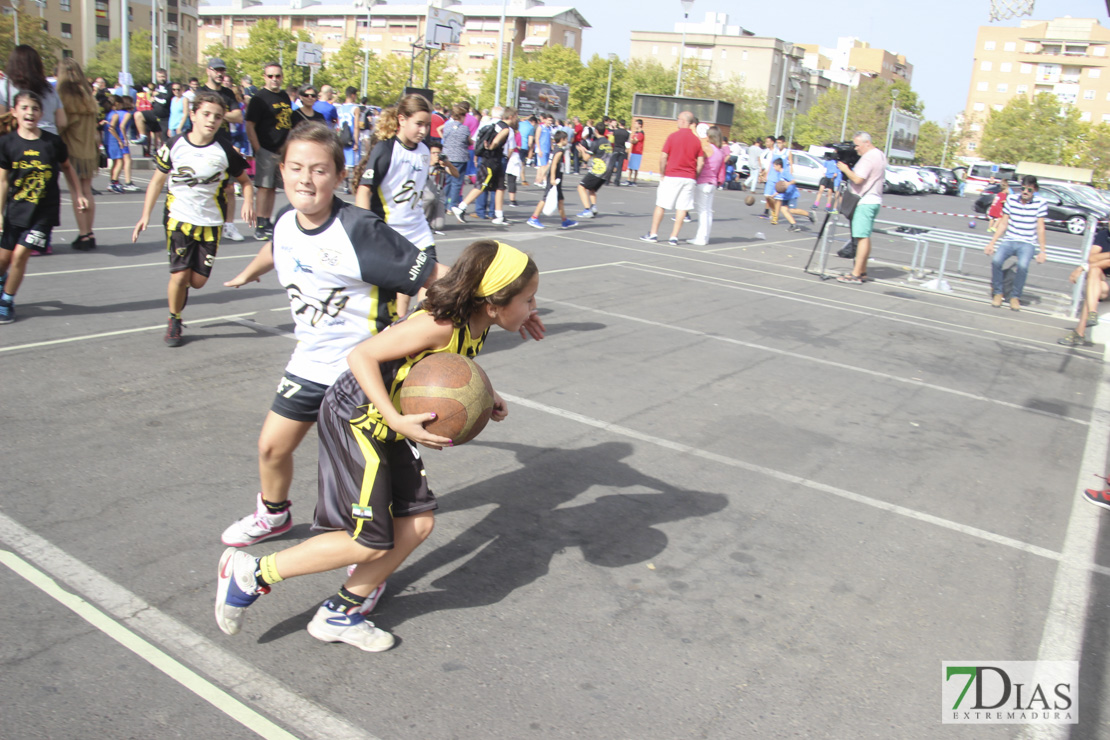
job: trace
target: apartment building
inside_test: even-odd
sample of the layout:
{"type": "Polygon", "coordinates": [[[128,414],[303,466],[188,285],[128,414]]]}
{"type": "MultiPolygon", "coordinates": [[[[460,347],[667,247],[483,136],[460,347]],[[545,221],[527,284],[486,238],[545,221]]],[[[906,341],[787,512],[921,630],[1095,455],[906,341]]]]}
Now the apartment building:
{"type": "MultiPolygon", "coordinates": [[[[20,6],[24,11],[23,19],[38,16],[48,32],[63,42],[63,56],[76,58],[84,66],[93,55],[96,43],[120,38],[122,31],[121,3],[117,0],[43,0],[42,4],[25,2],[20,6]]],[[[197,0],[131,0],[127,3],[129,32],[150,31],[152,27],[152,9],[155,14],[155,27],[159,29],[159,44],[168,56],[159,55],[159,66],[169,67],[171,61],[184,61],[189,65],[193,64],[197,55],[197,0]]]]}
{"type": "MultiPolygon", "coordinates": [[[[381,4],[368,8],[350,2],[326,4],[312,0],[211,0],[200,8],[201,25],[198,35],[198,55],[213,42],[234,49],[247,44],[251,26],[263,19],[274,19],[280,27],[295,33],[304,29],[323,48],[325,57],[336,52],[348,38],[356,38],[362,47],[380,55],[396,54],[408,57],[414,44],[423,38],[429,4],[381,4]]],[[[582,32],[591,26],[576,8],[564,6],[548,6],[539,0],[509,0],[506,6],[504,43],[516,53],[536,50],[549,45],[566,46],[581,54],[582,32]]],[[[480,90],[483,73],[496,64],[501,26],[502,3],[473,5],[446,0],[435,0],[430,4],[464,15],[465,23],[459,47],[445,50],[463,80],[472,91],[480,90]]]]}
{"type": "Polygon", "coordinates": [[[789,115],[805,113],[823,93],[835,85],[832,80],[803,64],[804,48],[775,37],[760,37],[738,25],[731,25],[727,13],[708,12],[701,23],[677,22],[673,31],[632,31],[630,58],[655,59],[667,66],[677,65],[681,53],[684,68],[697,67],[711,78],[722,82],[735,78],[748,88],[765,96],[771,117],[783,124],[789,115]]]}
{"type": "Polygon", "coordinates": [[[878,77],[891,82],[902,80],[908,83],[912,82],[913,67],[903,55],[875,47],[855,37],[839,37],[836,47],[823,47],[817,44],[799,44],[804,51],[803,63],[806,67],[820,71],[839,84],[857,86],[860,76],[878,77]]]}
{"type": "Polygon", "coordinates": [[[970,135],[965,152],[975,155],[987,117],[992,110],[1000,110],[1016,96],[1032,97],[1043,92],[1053,95],[1061,102],[1073,105],[1079,109],[1082,121],[1110,124],[1110,30],[1100,25],[1096,19],[1062,17],[1049,21],[1023,20],[1017,28],[981,26],[977,35],[972,72],[964,118],[970,135]]]}

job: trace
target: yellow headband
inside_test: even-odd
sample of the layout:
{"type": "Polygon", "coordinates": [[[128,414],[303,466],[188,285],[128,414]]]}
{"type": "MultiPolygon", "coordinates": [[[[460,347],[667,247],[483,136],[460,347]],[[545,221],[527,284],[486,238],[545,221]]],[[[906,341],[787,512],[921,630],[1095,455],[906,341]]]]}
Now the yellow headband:
{"type": "Polygon", "coordinates": [[[510,284],[523,274],[529,259],[527,255],[514,247],[497,241],[498,249],[496,255],[487,269],[480,283],[477,293],[477,297],[487,297],[495,294],[510,284]]]}

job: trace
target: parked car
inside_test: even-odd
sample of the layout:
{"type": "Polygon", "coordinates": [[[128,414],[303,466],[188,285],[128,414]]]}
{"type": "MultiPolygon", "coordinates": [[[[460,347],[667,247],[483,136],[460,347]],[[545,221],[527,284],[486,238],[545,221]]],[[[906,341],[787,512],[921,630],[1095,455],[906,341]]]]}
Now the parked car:
{"type": "MultiPolygon", "coordinates": [[[[1046,228],[1064,231],[1077,235],[1084,233],[1088,218],[1093,215],[1101,221],[1105,221],[1110,213],[1110,205],[1099,207],[1087,203],[1065,185],[1050,183],[1044,183],[1039,186],[1038,196],[1047,201],[1048,205],[1046,228]]],[[[994,199],[994,195],[999,192],[1000,186],[996,184],[985,189],[975,203],[974,208],[978,213],[986,213],[994,199]]],[[[1012,188],[1010,197],[1018,197],[1021,190],[1012,188]]]]}
{"type": "Polygon", "coordinates": [[[886,173],[884,192],[912,195],[924,193],[929,188],[913,168],[896,166],[887,166],[886,173]]]}
{"type": "Polygon", "coordinates": [[[799,186],[818,188],[821,180],[825,175],[825,167],[821,160],[806,152],[792,150],[790,153],[793,159],[793,168],[792,173],[795,183],[799,186]]]}
{"type": "Polygon", "coordinates": [[[925,166],[920,169],[929,171],[935,174],[937,178],[941,188],[938,192],[949,195],[958,195],[959,191],[959,182],[953,170],[943,168],[934,166],[925,166]]]}
{"type": "Polygon", "coordinates": [[[935,173],[922,167],[913,168],[919,178],[923,180],[929,188],[930,192],[939,194],[943,190],[935,173]]]}

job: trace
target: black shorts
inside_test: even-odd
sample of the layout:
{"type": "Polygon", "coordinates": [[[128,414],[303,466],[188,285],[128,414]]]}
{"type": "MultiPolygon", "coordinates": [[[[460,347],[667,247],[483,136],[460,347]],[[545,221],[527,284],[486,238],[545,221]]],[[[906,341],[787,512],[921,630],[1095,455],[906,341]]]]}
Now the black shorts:
{"type": "Polygon", "coordinates": [[[379,423],[364,420],[357,424],[340,416],[329,401],[324,400],[318,422],[319,450],[318,500],[312,529],[330,531],[344,530],[361,545],[376,550],[391,550],[394,545],[394,519],[435,510],[439,506],[428,486],[423,463],[416,445],[379,423]]]}
{"type": "Polygon", "coordinates": [[[557,185],[549,182],[540,201],[545,201],[549,195],[552,188],[556,188],[557,200],[561,202],[564,201],[564,196],[561,184],[561,178],[557,185]]]}
{"type": "Polygon", "coordinates": [[[328,386],[308,380],[286,372],[279,382],[271,409],[277,415],[294,421],[309,422],[316,422],[321,405],[328,386]]]}
{"type": "Polygon", "coordinates": [[[164,130],[161,125],[160,120],[152,110],[141,111],[141,112],[148,130],[148,133],[158,133],[164,130]]]}
{"type": "Polygon", "coordinates": [[[479,159],[478,168],[478,183],[482,191],[490,192],[494,192],[505,188],[505,168],[504,164],[500,158],[492,159],[479,159]]]}
{"type": "Polygon", "coordinates": [[[170,257],[170,274],[189,270],[209,278],[217,252],[223,226],[196,226],[171,219],[166,222],[167,240],[167,250],[170,257]]]}
{"type": "Polygon", "coordinates": [[[38,225],[28,227],[22,226],[5,224],[2,235],[0,235],[0,249],[14,251],[17,245],[21,245],[32,251],[40,253],[45,252],[51,245],[52,226],[38,225]]]}
{"type": "Polygon", "coordinates": [[[831,189],[835,189],[835,179],[828,177],[822,177],[819,183],[819,187],[822,187],[831,189]]]}
{"type": "Polygon", "coordinates": [[[606,183],[606,179],[590,173],[584,176],[580,182],[580,186],[587,190],[595,193],[606,183]]]}

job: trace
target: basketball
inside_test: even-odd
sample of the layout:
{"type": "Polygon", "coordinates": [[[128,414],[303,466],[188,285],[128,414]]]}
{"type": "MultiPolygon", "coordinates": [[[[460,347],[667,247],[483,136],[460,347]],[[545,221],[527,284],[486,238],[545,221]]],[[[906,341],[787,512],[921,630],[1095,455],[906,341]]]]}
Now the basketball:
{"type": "Polygon", "coordinates": [[[778,193],[783,193],[789,188],[789,183],[784,180],[780,180],[775,183],[775,188],[778,193]]]}
{"type": "Polygon", "coordinates": [[[484,371],[471,359],[450,352],[439,352],[424,357],[412,367],[402,385],[400,396],[401,412],[407,414],[435,413],[437,418],[424,426],[430,433],[449,438],[457,446],[473,439],[483,430],[491,417],[494,402],[492,386],[484,371]]]}
{"type": "Polygon", "coordinates": [[[972,220],[968,222],[968,227],[972,229],[976,228],[977,222],[974,220],[972,220]]]}
{"type": "Polygon", "coordinates": [[[745,204],[748,206],[752,206],[755,202],[756,198],[752,195],[748,195],[745,199],[745,204]]]}

